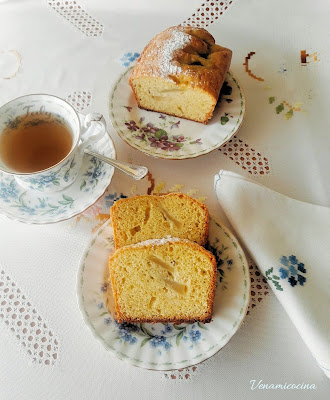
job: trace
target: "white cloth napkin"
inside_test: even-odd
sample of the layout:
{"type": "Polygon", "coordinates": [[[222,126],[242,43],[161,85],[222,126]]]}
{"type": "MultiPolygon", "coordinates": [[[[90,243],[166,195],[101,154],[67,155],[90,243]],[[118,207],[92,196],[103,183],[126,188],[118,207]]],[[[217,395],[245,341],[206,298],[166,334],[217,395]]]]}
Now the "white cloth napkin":
{"type": "Polygon", "coordinates": [[[329,280],[330,258],[330,208],[309,204],[289,198],[249,179],[232,172],[221,170],[215,177],[215,192],[219,202],[240,239],[246,247],[262,272],[314,357],[326,375],[330,378],[329,335],[329,280]]]}

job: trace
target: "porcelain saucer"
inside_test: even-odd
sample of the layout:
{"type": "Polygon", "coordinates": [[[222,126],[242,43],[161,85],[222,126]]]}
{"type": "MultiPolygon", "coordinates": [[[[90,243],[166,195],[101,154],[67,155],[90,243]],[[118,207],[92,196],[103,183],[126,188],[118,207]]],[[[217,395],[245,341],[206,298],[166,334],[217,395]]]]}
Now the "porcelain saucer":
{"type": "Polygon", "coordinates": [[[245,98],[240,84],[231,71],[227,73],[212,119],[205,125],[200,123],[141,109],[138,106],[128,82],[130,72],[132,68],[128,68],[120,77],[114,86],[110,99],[110,117],[113,125],[119,135],[126,143],[148,155],[160,158],[173,160],[194,158],[208,153],[220,147],[234,136],[243,122],[246,105],[245,98]]]}
{"type": "Polygon", "coordinates": [[[148,369],[163,370],[179,369],[199,363],[215,354],[226,345],[239,328],[246,314],[250,296],[250,278],[248,264],[242,249],[237,240],[227,228],[213,218],[210,218],[209,235],[207,248],[215,255],[217,262],[217,283],[212,322],[207,324],[200,323],[175,325],[171,324],[146,324],[117,323],[114,317],[114,301],[108,275],[108,263],[109,255],[114,252],[113,229],[108,221],[94,234],[82,257],[77,279],[78,285],[78,297],[79,305],[85,321],[95,337],[113,355],[133,365],[148,369]]]}
{"type": "MultiPolygon", "coordinates": [[[[113,167],[91,156],[85,155],[78,177],[72,185],[60,191],[49,193],[43,193],[42,191],[28,190],[20,186],[12,175],[0,172],[0,213],[12,219],[27,223],[38,224],[54,223],[71,218],[82,212],[97,201],[103,194],[110,183],[114,172],[113,167]]],[[[93,150],[111,158],[116,158],[115,148],[110,136],[107,132],[102,139],[93,145],[93,150]]]]}

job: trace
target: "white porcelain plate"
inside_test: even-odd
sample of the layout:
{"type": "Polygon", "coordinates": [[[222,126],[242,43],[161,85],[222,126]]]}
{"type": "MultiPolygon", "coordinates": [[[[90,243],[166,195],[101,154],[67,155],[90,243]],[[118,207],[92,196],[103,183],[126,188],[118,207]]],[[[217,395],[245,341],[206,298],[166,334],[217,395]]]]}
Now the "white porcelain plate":
{"type": "Polygon", "coordinates": [[[218,273],[213,318],[212,322],[207,324],[196,323],[179,325],[158,323],[154,324],[132,324],[126,323],[118,324],[113,317],[114,302],[110,285],[108,281],[108,257],[114,250],[113,231],[108,221],[96,232],[82,257],[78,275],[78,300],[85,321],[94,335],[113,355],[134,365],[149,369],[162,370],[179,369],[199,363],[213,355],[225,346],[238,329],[246,313],[249,302],[250,286],[249,268],[243,252],[238,242],[229,230],[211,217],[208,249],[216,255],[218,273]]]}
{"type": "Polygon", "coordinates": [[[245,112],[245,99],[239,83],[232,73],[228,72],[220,94],[220,100],[217,105],[212,118],[207,125],[150,111],[139,109],[128,82],[131,69],[129,67],[116,83],[110,98],[110,117],[113,125],[122,139],[131,146],[151,156],[167,159],[184,159],[197,157],[210,152],[218,148],[230,139],[238,130],[242,123],[245,112]]]}
{"type": "MultiPolygon", "coordinates": [[[[12,175],[0,172],[0,212],[10,218],[21,222],[37,224],[53,223],[68,219],[82,212],[97,201],[102,195],[110,183],[114,172],[113,167],[91,156],[84,155],[83,163],[76,181],[68,187],[58,192],[46,193],[34,190],[28,190],[20,186],[12,175]]],[[[116,158],[116,154],[114,146],[110,136],[106,133],[102,139],[93,145],[93,150],[109,157],[116,158]]]]}

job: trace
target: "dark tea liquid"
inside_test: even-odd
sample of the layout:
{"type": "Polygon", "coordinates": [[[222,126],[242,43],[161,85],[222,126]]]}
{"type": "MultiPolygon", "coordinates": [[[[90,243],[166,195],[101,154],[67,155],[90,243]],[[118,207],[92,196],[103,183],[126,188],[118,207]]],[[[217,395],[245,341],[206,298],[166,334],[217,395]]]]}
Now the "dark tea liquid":
{"type": "Polygon", "coordinates": [[[18,172],[26,173],[40,171],[48,168],[58,163],[70,152],[72,145],[72,134],[70,128],[54,115],[42,113],[29,113],[16,118],[4,129],[0,136],[0,155],[2,160],[8,168],[18,172]]]}

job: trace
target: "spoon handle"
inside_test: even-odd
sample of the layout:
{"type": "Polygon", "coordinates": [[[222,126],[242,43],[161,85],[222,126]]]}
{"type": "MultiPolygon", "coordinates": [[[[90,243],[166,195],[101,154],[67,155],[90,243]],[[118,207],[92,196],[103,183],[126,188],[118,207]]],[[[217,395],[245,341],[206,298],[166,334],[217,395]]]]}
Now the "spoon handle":
{"type": "Polygon", "coordinates": [[[83,151],[87,154],[93,156],[109,164],[123,172],[131,177],[136,180],[139,180],[145,177],[148,172],[148,169],[144,166],[140,166],[127,163],[122,161],[118,161],[107,157],[93,151],[87,148],[83,151]]]}

